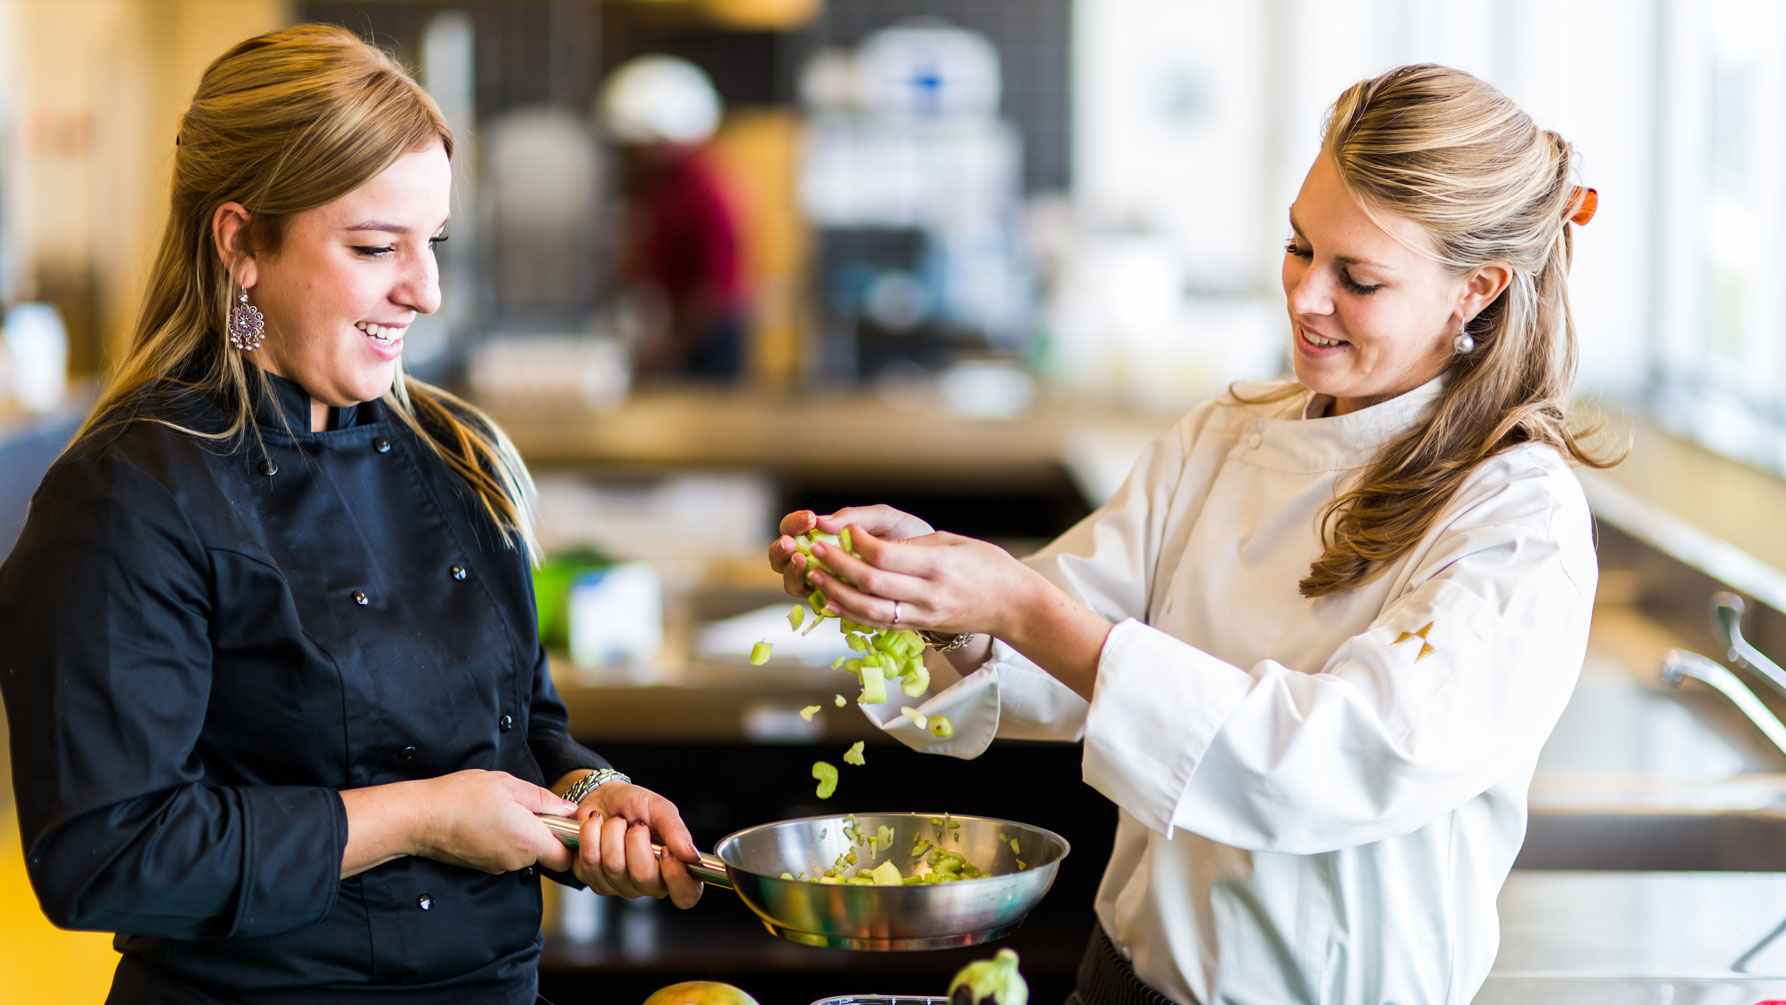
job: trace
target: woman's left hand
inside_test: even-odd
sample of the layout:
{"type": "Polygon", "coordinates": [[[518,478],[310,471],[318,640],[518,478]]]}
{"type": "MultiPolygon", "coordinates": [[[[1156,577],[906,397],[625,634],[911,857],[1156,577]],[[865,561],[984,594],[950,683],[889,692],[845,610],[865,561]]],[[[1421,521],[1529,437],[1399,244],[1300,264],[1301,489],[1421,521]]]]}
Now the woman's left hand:
{"type": "Polygon", "coordinates": [[[814,552],[836,575],[813,569],[809,581],[824,593],[829,607],[851,621],[878,626],[928,630],[945,634],[984,633],[1011,640],[1020,628],[1026,602],[1050,585],[1038,574],[996,545],[944,531],[898,541],[886,541],[859,527],[851,527],[851,542],[860,560],[827,543],[814,544],[814,552]]]}
{"type": "Polygon", "coordinates": [[[628,898],[668,896],[677,907],[687,909],[699,901],[705,885],[689,873],[685,864],[699,862],[699,853],[674,803],[646,788],[617,781],[603,785],[583,799],[573,817],[581,824],[580,844],[573,871],[577,878],[600,894],[628,898]],[[652,847],[654,836],[668,850],[661,860],[652,847]]]}

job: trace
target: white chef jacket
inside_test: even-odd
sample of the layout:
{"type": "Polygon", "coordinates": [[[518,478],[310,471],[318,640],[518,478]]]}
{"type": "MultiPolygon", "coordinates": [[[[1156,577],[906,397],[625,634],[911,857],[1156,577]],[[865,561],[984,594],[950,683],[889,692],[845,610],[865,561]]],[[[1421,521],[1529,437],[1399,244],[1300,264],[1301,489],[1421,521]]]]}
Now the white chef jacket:
{"type": "Polygon", "coordinates": [[[1257,405],[1211,402],[1196,408],[1148,447],[1115,497],[1026,562],[1112,622],[1089,703],[1001,642],[982,666],[924,702],[919,711],[949,716],[956,733],[941,741],[901,718],[880,725],[917,750],[974,758],[997,737],[1084,741],[1083,780],[1120,807],[1118,830],[1094,908],[1101,924],[1144,981],[1180,1003],[1465,1003],[1487,978],[1499,943],[1496,899],[1524,837],[1527,792],[1539,752],[1570,696],[1583,661],[1597,573],[1589,511],[1578,482],[1553,447],[1523,444],[1479,464],[1424,538],[1378,577],[1338,595],[1308,600],[1297,586],[1321,551],[1318,512],[1391,438],[1428,418],[1442,386],[1442,378],[1380,404],[1343,416],[1306,419],[1313,394],[1257,405]]]}

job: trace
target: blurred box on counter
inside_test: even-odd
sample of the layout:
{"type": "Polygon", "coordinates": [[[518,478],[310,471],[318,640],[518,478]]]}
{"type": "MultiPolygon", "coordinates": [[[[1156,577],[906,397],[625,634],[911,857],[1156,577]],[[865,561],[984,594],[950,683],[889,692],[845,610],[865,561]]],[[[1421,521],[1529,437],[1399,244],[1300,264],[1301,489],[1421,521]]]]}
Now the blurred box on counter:
{"type": "Polygon", "coordinates": [[[593,548],[577,547],[553,552],[534,572],[540,640],[550,653],[569,653],[571,669],[604,677],[648,675],[654,671],[664,642],[663,583],[657,571],[646,562],[618,562],[606,553],[593,548]]]}
{"type": "Polygon", "coordinates": [[[568,638],[570,656],[574,665],[581,671],[601,671],[604,677],[619,673],[633,678],[652,675],[664,642],[663,583],[653,566],[639,561],[580,572],[570,587],[568,638]]]}

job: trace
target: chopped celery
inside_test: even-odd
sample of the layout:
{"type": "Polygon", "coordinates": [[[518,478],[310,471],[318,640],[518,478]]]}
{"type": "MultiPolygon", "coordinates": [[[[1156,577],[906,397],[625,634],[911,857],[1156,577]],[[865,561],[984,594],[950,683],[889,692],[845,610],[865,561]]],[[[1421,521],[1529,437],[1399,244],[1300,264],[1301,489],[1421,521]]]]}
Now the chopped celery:
{"type": "Polygon", "coordinates": [[[865,742],[858,739],[843,755],[842,759],[845,763],[857,766],[865,765],[865,758],[864,754],[865,742]]]}
{"type": "Polygon", "coordinates": [[[900,711],[902,716],[908,719],[921,730],[926,728],[928,721],[927,717],[919,712],[914,708],[910,706],[903,706],[900,711]]]}
{"type": "Polygon", "coordinates": [[[859,702],[866,704],[876,704],[885,702],[887,698],[884,678],[879,667],[865,666],[862,669],[862,683],[863,687],[859,702]]]}
{"type": "Polygon", "coordinates": [[[929,730],[933,736],[942,739],[950,739],[954,734],[952,723],[947,717],[936,715],[930,717],[929,730]]]}
{"type": "Polygon", "coordinates": [[[822,706],[814,705],[804,707],[800,711],[800,715],[803,720],[810,722],[822,706]]]}
{"type": "Polygon", "coordinates": [[[772,646],[768,641],[764,640],[756,643],[752,648],[749,659],[750,665],[757,666],[765,664],[772,658],[772,646]]]}
{"type": "Polygon", "coordinates": [[[904,676],[901,688],[902,692],[909,697],[917,698],[922,696],[929,688],[930,678],[928,669],[920,662],[904,676]]]}
{"type": "Polygon", "coordinates": [[[803,606],[796,604],[791,607],[787,615],[787,620],[791,630],[798,630],[804,622],[806,610],[803,606]]]}
{"type": "Polygon", "coordinates": [[[834,694],[834,706],[840,708],[845,707],[847,702],[843,695],[839,694],[834,694]]]}
{"type": "Polygon", "coordinates": [[[823,761],[814,763],[811,770],[812,777],[818,781],[816,792],[817,797],[821,799],[829,799],[834,792],[837,784],[838,774],[836,767],[823,761]]]}
{"type": "Polygon", "coordinates": [[[838,538],[838,544],[841,550],[850,555],[855,557],[856,553],[852,545],[851,530],[847,525],[841,532],[838,538]]]}
{"type": "Polygon", "coordinates": [[[873,869],[869,871],[868,875],[874,885],[880,885],[895,886],[903,884],[903,877],[898,867],[889,859],[882,862],[873,869]]]}

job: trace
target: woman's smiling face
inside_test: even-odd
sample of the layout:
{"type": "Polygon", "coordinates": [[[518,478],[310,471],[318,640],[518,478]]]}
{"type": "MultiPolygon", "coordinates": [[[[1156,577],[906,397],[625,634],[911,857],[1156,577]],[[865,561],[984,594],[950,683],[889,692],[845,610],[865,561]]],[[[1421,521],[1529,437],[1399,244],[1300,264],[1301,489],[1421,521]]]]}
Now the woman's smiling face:
{"type": "Polygon", "coordinates": [[[1470,309],[1473,291],[1488,292],[1479,277],[1458,277],[1433,258],[1413,250],[1432,248],[1431,239],[1415,221],[1380,209],[1371,218],[1345,187],[1331,158],[1322,154],[1311,169],[1290,209],[1291,232],[1282,266],[1282,279],[1291,327],[1293,366],[1298,380],[1316,392],[1334,398],[1332,414],[1345,414],[1406,392],[1437,376],[1451,360],[1458,322],[1482,308],[1470,309]]]}
{"type": "Polygon", "coordinates": [[[312,427],[319,428],[328,406],[341,407],[378,398],[391,388],[406,329],[417,315],[435,312],[441,300],[433,245],[441,241],[450,206],[451,168],[445,149],[438,144],[404,155],[372,179],[327,204],[296,214],[289,221],[276,251],[259,253],[241,262],[236,274],[251,300],[267,317],[266,342],[252,357],[266,369],[300,384],[312,397],[312,427]]]}

